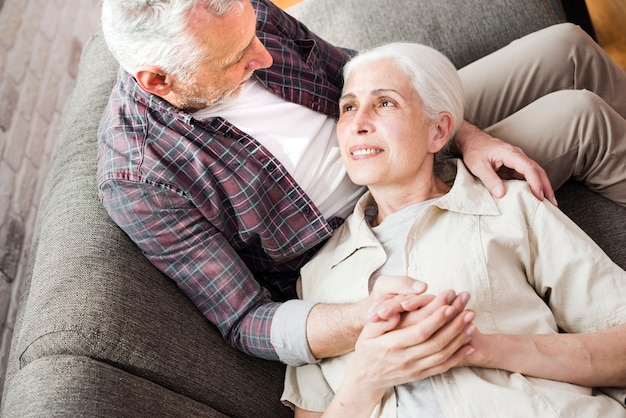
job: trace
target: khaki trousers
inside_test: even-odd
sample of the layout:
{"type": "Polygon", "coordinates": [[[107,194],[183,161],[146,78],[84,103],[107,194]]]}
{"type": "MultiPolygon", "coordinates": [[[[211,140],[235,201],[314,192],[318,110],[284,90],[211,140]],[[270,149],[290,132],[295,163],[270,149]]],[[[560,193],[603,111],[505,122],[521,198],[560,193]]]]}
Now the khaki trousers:
{"type": "Polygon", "coordinates": [[[577,26],[567,23],[550,27],[522,38],[499,50],[459,70],[466,94],[466,119],[480,127],[490,134],[523,149],[527,155],[543,166],[556,189],[570,178],[583,182],[591,189],[626,207],[626,75],[586,33],[577,26]]]}

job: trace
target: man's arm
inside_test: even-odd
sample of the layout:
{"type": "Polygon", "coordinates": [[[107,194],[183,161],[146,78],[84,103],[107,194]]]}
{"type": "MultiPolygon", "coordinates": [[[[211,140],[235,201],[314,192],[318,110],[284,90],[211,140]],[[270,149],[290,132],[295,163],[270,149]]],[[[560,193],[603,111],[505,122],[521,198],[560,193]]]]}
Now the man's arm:
{"type": "Polygon", "coordinates": [[[309,315],[306,326],[307,339],[312,355],[317,359],[339,356],[353,350],[358,336],[366,322],[368,302],[364,301],[359,303],[343,304],[318,304],[314,306],[309,315]]]}
{"type": "Polygon", "coordinates": [[[129,236],[153,264],[166,275],[175,281],[179,287],[210,322],[216,325],[228,344],[250,355],[273,360],[278,359],[270,340],[271,319],[280,304],[272,302],[268,292],[254,278],[245,264],[226,240],[202,215],[185,197],[165,188],[121,180],[108,180],[101,185],[101,194],[103,203],[111,217],[129,236]]]}
{"type": "Polygon", "coordinates": [[[103,204],[112,218],[129,236],[155,266],[174,281],[207,319],[217,327],[230,345],[250,355],[273,360],[282,360],[290,364],[298,364],[318,358],[332,357],[353,350],[355,342],[367,318],[372,301],[385,297],[389,294],[416,294],[425,291],[423,283],[407,278],[382,280],[369,300],[354,304],[318,304],[311,309],[310,302],[295,300],[284,306],[271,300],[269,293],[257,282],[245,264],[223,236],[183,197],[167,189],[121,180],[109,180],[101,186],[103,204]],[[276,332],[283,335],[277,340],[296,339],[283,347],[274,346],[276,332]],[[302,338],[295,338],[288,325],[301,327],[302,338]]]}
{"type": "Polygon", "coordinates": [[[424,283],[407,276],[381,276],[377,280],[369,298],[357,303],[347,304],[317,304],[311,311],[307,320],[307,339],[312,354],[316,359],[334,357],[354,350],[356,342],[364,327],[368,322],[386,321],[402,313],[409,313],[402,322],[405,327],[419,323],[443,307],[451,307],[449,314],[451,318],[463,312],[470,296],[465,293],[457,295],[454,291],[448,291],[437,297],[432,295],[424,294],[426,287],[424,283]]]}
{"type": "Polygon", "coordinates": [[[494,196],[501,197],[506,193],[502,178],[525,178],[534,194],[540,201],[545,198],[556,206],[557,202],[553,190],[546,173],[536,162],[527,157],[521,149],[489,135],[468,122],[464,122],[454,138],[456,150],[461,153],[466,165],[474,175],[478,177],[494,196]]]}

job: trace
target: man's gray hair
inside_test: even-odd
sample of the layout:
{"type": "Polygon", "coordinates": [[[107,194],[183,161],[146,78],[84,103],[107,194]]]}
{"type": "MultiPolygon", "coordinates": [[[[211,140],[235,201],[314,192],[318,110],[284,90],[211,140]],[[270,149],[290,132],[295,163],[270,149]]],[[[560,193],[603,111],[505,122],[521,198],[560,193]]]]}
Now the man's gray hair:
{"type": "Polygon", "coordinates": [[[452,115],[453,123],[450,138],[454,135],[463,122],[464,104],[464,93],[461,80],[454,66],[448,58],[438,51],[428,46],[414,43],[405,43],[399,42],[379,46],[361,53],[347,63],[344,69],[344,79],[347,80],[352,72],[357,68],[366,63],[383,59],[387,59],[396,64],[398,68],[411,78],[413,86],[422,99],[424,113],[429,120],[433,120],[442,112],[448,112],[452,115]]]}
{"type": "Polygon", "coordinates": [[[195,71],[197,64],[206,52],[206,48],[200,48],[189,32],[188,23],[191,11],[198,3],[216,15],[222,15],[236,6],[242,6],[244,0],[103,0],[101,18],[104,37],[109,48],[122,67],[132,75],[141,65],[153,65],[165,72],[186,81],[195,71]]]}

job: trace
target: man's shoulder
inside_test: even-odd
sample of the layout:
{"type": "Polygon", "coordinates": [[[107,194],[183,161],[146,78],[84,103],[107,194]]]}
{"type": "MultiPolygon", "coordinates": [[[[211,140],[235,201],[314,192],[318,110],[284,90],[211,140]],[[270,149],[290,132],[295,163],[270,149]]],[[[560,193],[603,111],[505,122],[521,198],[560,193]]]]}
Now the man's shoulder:
{"type": "Polygon", "coordinates": [[[151,98],[138,95],[133,77],[121,70],[117,81],[112,91],[100,121],[98,132],[98,174],[99,182],[121,180],[125,182],[140,181],[141,166],[146,163],[146,144],[157,137],[156,132],[160,132],[166,137],[166,126],[171,123],[162,118],[168,119],[165,114],[157,118],[149,118],[150,113],[159,113],[159,109],[151,108],[151,98]]]}
{"type": "Polygon", "coordinates": [[[139,99],[136,95],[136,87],[132,85],[134,80],[132,76],[120,69],[117,80],[112,89],[106,106],[101,118],[98,133],[98,137],[100,141],[107,140],[109,136],[114,135],[116,126],[126,126],[131,132],[134,126],[143,124],[141,120],[145,112],[146,102],[139,99]]]}
{"type": "Polygon", "coordinates": [[[119,151],[123,148],[133,148],[137,146],[136,142],[140,141],[141,137],[145,136],[145,105],[138,100],[133,95],[132,90],[128,88],[128,84],[127,77],[121,74],[113,88],[107,104],[101,118],[98,131],[99,155],[99,161],[107,156],[106,150],[113,150],[114,149],[119,151]]]}

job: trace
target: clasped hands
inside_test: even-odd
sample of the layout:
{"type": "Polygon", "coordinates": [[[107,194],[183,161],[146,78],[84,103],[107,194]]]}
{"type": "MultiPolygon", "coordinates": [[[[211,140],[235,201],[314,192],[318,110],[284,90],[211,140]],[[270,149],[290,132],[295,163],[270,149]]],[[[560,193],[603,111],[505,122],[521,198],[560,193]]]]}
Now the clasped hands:
{"type": "Polygon", "coordinates": [[[470,365],[469,357],[477,351],[471,342],[479,332],[473,322],[476,313],[466,307],[471,295],[467,292],[445,291],[438,295],[425,294],[426,285],[409,277],[391,276],[381,276],[376,282],[369,299],[371,303],[367,321],[356,343],[354,357],[350,366],[351,371],[347,375],[354,379],[355,383],[376,392],[382,391],[390,387],[425,378],[445,372],[454,367],[470,365]],[[406,289],[401,293],[397,293],[399,289],[406,289]]]}

